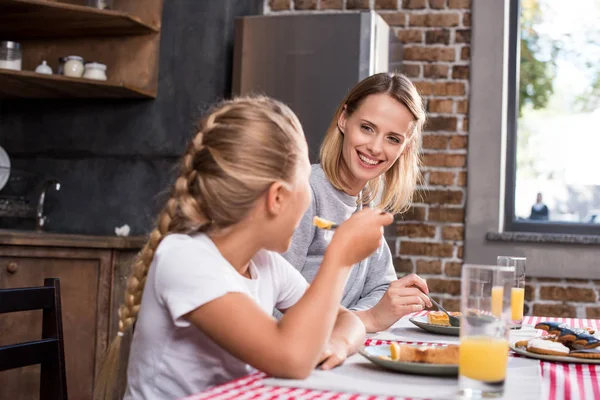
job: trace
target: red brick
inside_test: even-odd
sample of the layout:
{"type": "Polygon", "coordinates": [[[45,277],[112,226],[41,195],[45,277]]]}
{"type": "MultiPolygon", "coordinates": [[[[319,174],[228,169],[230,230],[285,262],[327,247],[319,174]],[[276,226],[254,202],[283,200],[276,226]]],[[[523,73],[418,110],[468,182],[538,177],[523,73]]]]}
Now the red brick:
{"type": "Polygon", "coordinates": [[[463,16],[463,25],[467,27],[470,27],[471,25],[471,14],[470,12],[468,13],[464,13],[463,16]]]}
{"type": "Polygon", "coordinates": [[[444,136],[432,135],[427,134],[423,136],[423,149],[446,149],[448,146],[449,138],[448,136],[444,136]]]}
{"type": "Polygon", "coordinates": [[[462,121],[462,131],[467,132],[468,132],[469,128],[469,123],[468,118],[464,118],[462,121]]]}
{"type": "Polygon", "coordinates": [[[442,64],[424,64],[424,78],[448,78],[449,66],[442,64]]]}
{"type": "Polygon", "coordinates": [[[400,237],[419,238],[433,238],[436,232],[436,228],[434,225],[420,224],[398,224],[396,227],[396,235],[400,237]]]}
{"type": "Polygon", "coordinates": [[[586,318],[589,319],[600,319],[600,307],[587,307],[586,310],[586,318]]]}
{"type": "Polygon", "coordinates": [[[437,117],[429,117],[426,121],[425,125],[423,129],[426,131],[456,131],[457,127],[457,117],[437,117]]]}
{"type": "Polygon", "coordinates": [[[433,90],[435,92],[432,94],[439,96],[461,96],[465,94],[465,84],[461,82],[435,82],[433,90]]]}
{"type": "Polygon", "coordinates": [[[397,0],[375,0],[375,9],[397,9],[397,0]]]}
{"type": "Polygon", "coordinates": [[[457,29],[455,33],[455,42],[458,43],[470,43],[471,39],[471,30],[469,29],[457,29]]]}
{"type": "Polygon", "coordinates": [[[452,136],[450,139],[450,149],[466,149],[467,147],[467,138],[466,134],[461,136],[452,136]]]}
{"type": "Polygon", "coordinates": [[[460,295],[460,280],[456,280],[433,278],[429,278],[431,279],[427,279],[427,283],[430,293],[439,293],[455,295],[460,295]]]}
{"type": "Polygon", "coordinates": [[[561,282],[564,280],[561,278],[553,278],[539,277],[534,279],[536,280],[534,281],[543,283],[546,282],[561,282]]]}
{"type": "Polygon", "coordinates": [[[458,246],[457,249],[457,257],[462,259],[464,254],[464,246],[458,246]]]}
{"type": "Polygon", "coordinates": [[[453,27],[458,26],[459,22],[459,14],[455,13],[436,13],[434,14],[411,14],[409,20],[410,27],[411,26],[442,27],[453,27]]]}
{"type": "Polygon", "coordinates": [[[452,113],[453,105],[453,101],[449,99],[430,99],[428,102],[428,111],[434,113],[452,113]]]}
{"type": "Polygon", "coordinates": [[[442,185],[449,186],[453,184],[454,180],[454,172],[431,171],[429,174],[429,185],[442,185]]]}
{"type": "Polygon", "coordinates": [[[424,96],[432,95],[433,93],[433,84],[432,82],[422,81],[413,81],[413,83],[421,95],[424,96]]]}
{"type": "Polygon", "coordinates": [[[393,26],[405,26],[406,24],[406,14],[402,12],[395,12],[391,13],[381,13],[379,14],[385,21],[388,25],[393,26]]]}
{"type": "Polygon", "coordinates": [[[442,228],[442,238],[445,240],[462,241],[464,238],[464,229],[463,227],[455,226],[447,226],[442,228]]]}
{"type": "Polygon", "coordinates": [[[343,9],[343,0],[321,0],[320,7],[320,9],[334,9],[339,10],[343,9]]]}
{"type": "Polygon", "coordinates": [[[440,257],[451,257],[453,252],[453,245],[445,243],[416,242],[408,241],[402,241],[400,245],[400,254],[405,255],[425,256],[440,257]]]}
{"type": "Polygon", "coordinates": [[[413,263],[411,259],[402,258],[395,257],[393,260],[394,267],[396,272],[400,273],[409,274],[414,273],[414,268],[413,263]]]}
{"type": "Polygon", "coordinates": [[[470,58],[470,47],[466,46],[461,49],[461,60],[469,60],[470,58]]]}
{"type": "Polygon", "coordinates": [[[423,43],[423,36],[424,32],[422,30],[412,29],[399,29],[396,35],[399,40],[403,43],[423,43]]]}
{"type": "Polygon", "coordinates": [[[445,262],[444,267],[444,272],[447,276],[456,277],[460,277],[462,273],[462,263],[458,262],[445,262]]]}
{"type": "Polygon", "coordinates": [[[463,198],[463,194],[461,191],[445,190],[426,190],[424,191],[420,190],[415,193],[415,202],[421,202],[429,204],[461,204],[463,198]]]}
{"type": "Polygon", "coordinates": [[[454,66],[452,70],[452,78],[455,79],[469,79],[470,74],[469,67],[470,66],[454,66]]]}
{"type": "Polygon", "coordinates": [[[429,7],[433,9],[442,9],[446,8],[447,4],[447,0],[429,0],[429,7]]]}
{"type": "Polygon", "coordinates": [[[289,10],[290,10],[291,4],[291,0],[269,0],[269,5],[272,11],[289,10]]]}
{"type": "Polygon", "coordinates": [[[404,47],[404,60],[423,61],[454,61],[456,57],[456,53],[454,48],[438,47],[431,47],[413,46],[409,47],[404,47]]]}
{"type": "Polygon", "coordinates": [[[424,154],[422,157],[422,161],[424,166],[435,167],[464,167],[466,164],[466,159],[465,155],[461,154],[454,154],[434,153],[429,154],[424,154]]]}
{"type": "Polygon", "coordinates": [[[470,9],[471,7],[471,0],[449,0],[449,8],[454,9],[470,9]]]}
{"type": "Polygon", "coordinates": [[[417,260],[416,265],[416,274],[434,274],[438,275],[441,274],[441,261],[437,260],[430,261],[426,260],[417,260]]]}
{"type": "Polygon", "coordinates": [[[551,286],[541,286],[539,294],[541,300],[553,300],[571,302],[587,302],[591,303],[596,302],[597,298],[595,291],[590,288],[571,287],[551,286]]]}
{"type": "Polygon", "coordinates": [[[524,295],[525,297],[525,301],[530,301],[534,300],[535,296],[535,287],[531,285],[525,285],[525,291],[524,295]]]}
{"type": "Polygon", "coordinates": [[[370,0],[347,0],[346,7],[346,8],[350,10],[355,9],[370,9],[370,0]]]}
{"type": "Polygon", "coordinates": [[[425,219],[426,207],[410,207],[409,210],[401,214],[398,214],[395,218],[397,222],[404,221],[424,221],[425,219]]]}
{"type": "Polygon", "coordinates": [[[582,279],[566,278],[565,281],[571,283],[578,283],[587,284],[591,283],[589,279],[582,279]]]}
{"type": "Polygon", "coordinates": [[[452,311],[456,311],[454,312],[460,311],[460,298],[444,298],[442,301],[442,305],[446,310],[447,311],[451,312],[452,311]]]}
{"type": "Polygon", "coordinates": [[[431,207],[429,210],[429,216],[428,220],[434,222],[464,222],[464,209],[462,208],[431,207]]]}
{"type": "Polygon", "coordinates": [[[466,186],[467,184],[467,173],[465,172],[460,172],[458,175],[457,181],[457,185],[460,186],[466,186]]]}
{"type": "Polygon", "coordinates": [[[413,64],[403,63],[400,71],[408,77],[419,77],[421,73],[421,65],[419,64],[413,64]]]}
{"type": "Polygon", "coordinates": [[[423,9],[427,7],[426,0],[403,0],[402,3],[402,7],[405,9],[423,9]]]}
{"type": "Polygon", "coordinates": [[[316,10],[317,8],[317,1],[315,0],[295,0],[294,3],[294,9],[297,10],[316,10]]]}
{"type": "Polygon", "coordinates": [[[425,36],[425,40],[427,44],[449,44],[450,35],[450,31],[447,29],[441,29],[437,30],[433,30],[427,31],[425,36]]]}
{"type": "Polygon", "coordinates": [[[468,100],[457,100],[456,103],[456,112],[465,114],[468,113],[468,107],[469,105],[468,100]]]}
{"type": "Polygon", "coordinates": [[[576,317],[576,311],[575,307],[570,305],[564,304],[534,304],[532,314],[536,316],[551,317],[563,317],[572,318],[576,317]]]}

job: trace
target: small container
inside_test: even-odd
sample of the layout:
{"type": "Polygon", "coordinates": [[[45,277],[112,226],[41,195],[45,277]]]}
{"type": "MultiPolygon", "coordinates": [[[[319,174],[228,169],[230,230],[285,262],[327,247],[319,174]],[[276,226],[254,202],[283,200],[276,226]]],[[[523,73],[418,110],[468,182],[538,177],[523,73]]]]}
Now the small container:
{"type": "Polygon", "coordinates": [[[89,79],[95,80],[106,81],[107,80],[106,71],[106,65],[101,63],[94,62],[85,64],[85,71],[83,77],[89,79]]]}
{"type": "Polygon", "coordinates": [[[87,5],[98,9],[112,9],[112,0],[87,0],[87,5]]]}
{"type": "Polygon", "coordinates": [[[67,60],[67,57],[61,57],[57,59],[59,60],[58,61],[57,74],[60,75],[64,75],[64,66],[67,60]]]}
{"type": "Polygon", "coordinates": [[[66,61],[64,67],[64,75],[70,77],[78,77],[76,78],[82,77],[84,70],[83,58],[78,56],[67,56],[66,61]]]}
{"type": "Polygon", "coordinates": [[[2,41],[0,44],[0,68],[14,70],[18,70],[18,71],[22,69],[22,57],[20,44],[16,42],[10,41],[2,41]]]}
{"type": "Polygon", "coordinates": [[[46,60],[43,60],[41,64],[36,67],[35,72],[41,74],[52,75],[53,72],[51,67],[47,64],[46,60]]]}

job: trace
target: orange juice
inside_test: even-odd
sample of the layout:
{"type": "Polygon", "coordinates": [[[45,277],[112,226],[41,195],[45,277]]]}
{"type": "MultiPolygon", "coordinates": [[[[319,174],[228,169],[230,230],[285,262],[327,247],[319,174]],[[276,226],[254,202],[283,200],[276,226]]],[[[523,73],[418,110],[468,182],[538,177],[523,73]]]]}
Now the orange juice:
{"type": "Polygon", "coordinates": [[[491,294],[491,311],[493,315],[499,318],[502,314],[503,306],[503,286],[493,286],[491,294]]]}
{"type": "Polygon", "coordinates": [[[523,319],[524,299],[524,288],[519,288],[513,287],[511,291],[511,303],[512,315],[511,319],[514,321],[520,321],[523,319]]]}
{"type": "Polygon", "coordinates": [[[459,359],[459,372],[461,376],[480,381],[489,382],[499,382],[504,380],[506,375],[507,363],[509,351],[508,341],[504,338],[500,337],[474,336],[460,338],[459,359]]]}

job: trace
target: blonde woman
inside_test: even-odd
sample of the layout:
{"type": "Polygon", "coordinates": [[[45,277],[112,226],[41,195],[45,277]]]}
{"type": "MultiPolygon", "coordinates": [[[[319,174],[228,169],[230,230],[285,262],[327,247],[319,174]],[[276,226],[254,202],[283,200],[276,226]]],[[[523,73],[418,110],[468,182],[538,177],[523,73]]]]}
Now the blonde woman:
{"type": "Polygon", "coordinates": [[[352,265],[377,249],[382,239],[382,227],[392,222],[393,216],[370,210],[358,214],[340,227],[323,258],[321,269],[310,286],[294,268],[277,253],[288,250],[293,232],[310,202],[309,176],[311,171],[306,141],[297,118],[285,105],[267,98],[242,98],[220,104],[205,119],[182,158],[180,173],[173,186],[171,194],[133,268],[119,317],[119,332],[112,344],[95,389],[95,400],[114,396],[121,342],[130,333],[135,322],[130,354],[125,399],[180,398],[247,374],[255,368],[275,376],[304,379],[321,360],[334,365],[341,361],[330,356],[326,344],[330,343],[350,354],[363,343],[365,332],[360,319],[339,306],[343,287],[352,265]],[[287,311],[279,322],[271,316],[275,306],[287,311]]]}
{"type": "MultiPolygon", "coordinates": [[[[315,215],[340,224],[365,205],[373,204],[392,213],[398,213],[408,209],[419,178],[419,160],[420,140],[425,114],[422,101],[415,87],[404,75],[393,73],[381,73],[369,77],[357,84],[339,105],[322,144],[320,153],[321,163],[313,166],[310,181],[312,192],[312,202],[294,235],[291,248],[284,256],[310,283],[316,277],[324,256],[330,245],[327,233],[314,227],[311,221],[315,215]]],[[[425,281],[414,274],[397,280],[389,248],[385,240],[376,252],[353,267],[343,295],[342,305],[355,312],[365,324],[368,333],[387,329],[402,316],[431,306],[425,281]]]]}

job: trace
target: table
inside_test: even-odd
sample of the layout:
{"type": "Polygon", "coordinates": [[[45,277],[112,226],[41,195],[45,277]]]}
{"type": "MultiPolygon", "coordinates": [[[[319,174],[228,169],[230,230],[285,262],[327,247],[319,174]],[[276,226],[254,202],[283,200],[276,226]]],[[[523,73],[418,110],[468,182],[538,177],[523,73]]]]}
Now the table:
{"type": "MultiPolygon", "coordinates": [[[[406,400],[416,400],[421,398],[415,397],[393,397],[319,390],[308,388],[280,387],[265,384],[266,374],[259,372],[252,374],[186,398],[186,400],[221,400],[237,398],[260,400],[264,399],[275,400],[283,399],[312,400],[379,400],[385,399],[406,400]]],[[[600,399],[600,365],[590,364],[573,364],[549,362],[539,360],[539,368],[541,379],[541,400],[569,400],[600,399]]],[[[523,324],[534,325],[541,321],[551,321],[564,322],[576,327],[582,328],[588,326],[600,331],[600,320],[526,316],[523,324]]],[[[407,316],[402,319],[388,331],[372,335],[366,339],[365,345],[375,345],[389,343],[392,337],[397,337],[399,332],[410,324],[407,316]]],[[[424,343],[457,342],[457,338],[448,336],[445,341],[436,335],[436,340],[419,341],[395,340],[402,343],[424,343]]],[[[425,311],[410,316],[427,315],[425,311]]],[[[511,352],[512,358],[520,356],[511,352]]]]}

